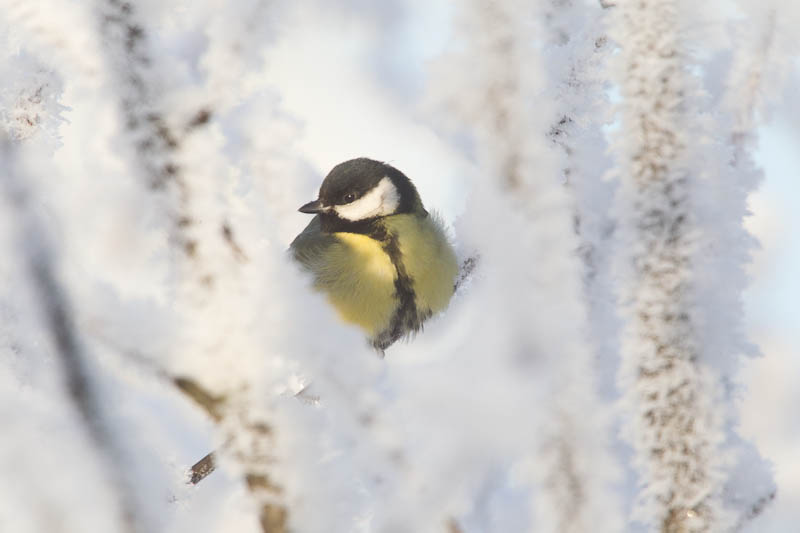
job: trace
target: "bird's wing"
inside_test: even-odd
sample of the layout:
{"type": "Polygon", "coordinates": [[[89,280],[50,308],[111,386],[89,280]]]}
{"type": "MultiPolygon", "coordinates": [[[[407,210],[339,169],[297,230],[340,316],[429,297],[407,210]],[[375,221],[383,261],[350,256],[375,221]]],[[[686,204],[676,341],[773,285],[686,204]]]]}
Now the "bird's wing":
{"type": "Polygon", "coordinates": [[[290,250],[297,261],[307,269],[314,273],[318,272],[320,268],[320,264],[326,251],[332,246],[338,245],[337,239],[330,234],[322,232],[319,216],[314,216],[310,222],[302,232],[294,239],[290,245],[290,250]]]}

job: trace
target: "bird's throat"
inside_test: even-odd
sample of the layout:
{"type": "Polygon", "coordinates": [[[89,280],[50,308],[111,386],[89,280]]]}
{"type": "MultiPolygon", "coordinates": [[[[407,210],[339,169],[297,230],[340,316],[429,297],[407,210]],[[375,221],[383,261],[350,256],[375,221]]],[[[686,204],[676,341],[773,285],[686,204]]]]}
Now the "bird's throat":
{"type": "Polygon", "coordinates": [[[338,232],[359,234],[369,236],[373,238],[372,234],[379,230],[382,225],[378,217],[355,221],[351,221],[340,217],[334,212],[329,213],[321,213],[319,216],[321,230],[326,233],[338,233],[338,232]]]}

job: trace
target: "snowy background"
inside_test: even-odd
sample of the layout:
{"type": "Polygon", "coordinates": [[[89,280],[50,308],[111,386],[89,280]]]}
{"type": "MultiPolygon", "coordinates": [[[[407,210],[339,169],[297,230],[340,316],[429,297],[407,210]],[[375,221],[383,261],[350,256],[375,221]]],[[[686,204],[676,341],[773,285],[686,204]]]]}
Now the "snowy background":
{"type": "Polygon", "coordinates": [[[796,38],[800,9],[783,0],[717,0],[698,6],[682,0],[617,1],[611,8],[589,0],[513,1],[224,1],[0,0],[0,495],[0,532],[210,531],[334,531],[441,532],[724,531],[790,532],[800,523],[800,331],[794,307],[800,294],[799,196],[800,84],[796,38]],[[477,270],[446,310],[411,342],[393,346],[380,361],[356,331],[342,324],[284,254],[288,244],[309,220],[295,209],[313,198],[325,174],[337,163],[361,155],[388,162],[412,177],[427,207],[443,215],[461,257],[480,256],[477,270]],[[674,343],[688,371],[690,430],[650,434],[641,400],[660,387],[636,381],[651,335],[673,337],[669,324],[650,334],[635,314],[650,303],[689,317],[685,337],[674,343]],[[653,139],[635,129],[650,116],[673,144],[654,140],[665,179],[687,189],[675,203],[692,225],[675,240],[647,247],[638,215],[664,198],[634,181],[653,139]],[[640,268],[653,250],[673,246],[693,267],[677,271],[680,298],[663,302],[640,268]],[[689,482],[654,452],[663,436],[692,451],[689,482]],[[215,448],[220,468],[194,487],[187,484],[187,468],[215,448]],[[176,378],[202,391],[181,393],[176,378]],[[673,510],[683,529],[668,529],[673,510]]]}

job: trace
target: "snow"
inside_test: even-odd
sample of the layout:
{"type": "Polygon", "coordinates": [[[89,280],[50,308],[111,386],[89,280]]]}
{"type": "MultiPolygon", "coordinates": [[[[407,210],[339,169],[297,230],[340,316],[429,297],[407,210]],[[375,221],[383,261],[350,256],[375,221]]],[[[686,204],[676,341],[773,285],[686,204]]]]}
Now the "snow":
{"type": "MultiPolygon", "coordinates": [[[[777,1],[697,6],[678,0],[649,0],[606,9],[589,0],[430,2],[218,2],[0,2],[0,143],[0,258],[0,531],[260,531],[264,509],[283,516],[294,531],[549,531],[558,532],[658,530],[676,508],[687,530],[787,531],[797,522],[795,344],[780,339],[744,292],[752,281],[764,288],[782,254],[787,213],[753,191],[776,175],[771,152],[757,149],[766,119],[791,109],[793,25],[800,11],[777,1]],[[295,209],[312,198],[329,168],[357,155],[387,160],[415,180],[427,208],[442,213],[461,258],[477,257],[477,271],[422,333],[377,357],[356,328],[343,324],[286,254],[287,245],[308,220],[295,209]],[[70,394],[63,350],[47,317],[57,296],[91,393],[83,403],[70,394]],[[185,469],[215,448],[219,468],[196,487],[186,485],[185,469]],[[173,386],[178,376],[221,402],[203,407],[173,386]],[[767,248],[750,269],[757,242],[742,226],[751,208],[749,227],[767,248]]],[[[789,147],[797,132],[787,128],[780,137],[789,147]]]]}

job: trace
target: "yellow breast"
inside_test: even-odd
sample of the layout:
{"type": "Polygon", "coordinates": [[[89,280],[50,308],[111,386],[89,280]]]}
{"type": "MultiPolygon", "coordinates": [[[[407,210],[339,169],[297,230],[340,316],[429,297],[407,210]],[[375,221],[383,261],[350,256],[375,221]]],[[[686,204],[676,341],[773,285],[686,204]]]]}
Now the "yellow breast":
{"type": "Polygon", "coordinates": [[[327,258],[328,265],[325,269],[332,276],[318,276],[318,286],[326,292],[331,303],[345,321],[359,325],[372,337],[388,326],[396,307],[394,298],[396,270],[391,260],[377,241],[365,235],[341,232],[332,234],[338,241],[337,246],[332,247],[327,258]]]}
{"type": "Polygon", "coordinates": [[[429,217],[423,218],[406,215],[387,217],[386,222],[387,229],[397,235],[404,265],[409,276],[413,281],[417,307],[422,313],[434,314],[446,308],[453,293],[454,282],[458,273],[458,261],[440,223],[433,213],[429,217]]]}
{"type": "MultiPolygon", "coordinates": [[[[332,233],[335,240],[310,266],[315,273],[317,288],[324,292],[343,320],[361,326],[370,337],[375,337],[388,328],[398,306],[395,283],[398,277],[397,269],[381,243],[367,235],[343,232],[332,233]]],[[[458,270],[457,258],[436,218],[403,214],[383,218],[385,230],[396,237],[400,260],[414,290],[416,307],[422,319],[443,310],[447,305],[453,293],[453,286],[458,270]]]]}

